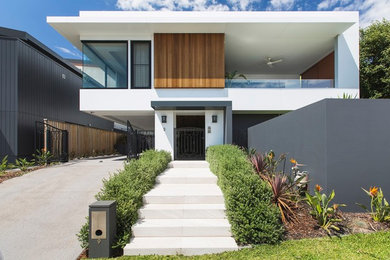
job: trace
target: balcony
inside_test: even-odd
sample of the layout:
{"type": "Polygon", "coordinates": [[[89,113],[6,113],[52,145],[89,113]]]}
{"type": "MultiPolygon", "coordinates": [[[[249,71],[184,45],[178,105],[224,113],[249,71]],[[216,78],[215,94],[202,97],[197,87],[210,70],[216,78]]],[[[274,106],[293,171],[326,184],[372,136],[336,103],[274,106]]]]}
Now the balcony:
{"type": "Polygon", "coordinates": [[[330,79],[306,79],[302,80],[298,79],[251,79],[247,80],[243,79],[235,79],[231,80],[225,80],[225,88],[252,88],[273,89],[286,88],[291,89],[308,88],[312,89],[313,88],[334,88],[334,80],[330,79]]]}

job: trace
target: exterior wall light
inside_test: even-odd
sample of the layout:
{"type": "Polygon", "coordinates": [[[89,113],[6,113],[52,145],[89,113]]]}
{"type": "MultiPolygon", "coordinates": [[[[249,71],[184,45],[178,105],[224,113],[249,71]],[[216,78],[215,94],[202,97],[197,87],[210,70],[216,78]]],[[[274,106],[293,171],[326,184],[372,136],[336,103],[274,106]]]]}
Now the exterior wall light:
{"type": "Polygon", "coordinates": [[[218,119],[217,115],[212,115],[212,123],[217,123],[217,117],[218,119]]]}
{"type": "Polygon", "coordinates": [[[162,115],[161,118],[162,123],[167,123],[167,116],[166,115],[162,115]]]}
{"type": "Polygon", "coordinates": [[[208,126],[207,131],[209,133],[211,133],[211,128],[212,127],[208,126]]]}

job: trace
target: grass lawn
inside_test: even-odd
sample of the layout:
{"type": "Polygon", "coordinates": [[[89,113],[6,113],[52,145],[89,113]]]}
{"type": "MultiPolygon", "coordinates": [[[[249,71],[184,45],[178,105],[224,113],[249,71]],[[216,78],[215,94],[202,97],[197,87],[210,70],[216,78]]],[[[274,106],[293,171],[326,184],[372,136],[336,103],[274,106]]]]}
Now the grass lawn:
{"type": "Polygon", "coordinates": [[[239,251],[212,255],[207,255],[190,257],[180,256],[151,256],[121,257],[116,259],[123,260],[142,259],[146,260],[163,259],[199,259],[201,260],[210,259],[273,259],[277,260],[284,259],[335,259],[365,259],[390,259],[390,232],[378,232],[370,234],[358,234],[346,236],[341,239],[334,237],[330,238],[312,239],[307,239],[283,242],[277,245],[260,245],[253,248],[243,249],[239,251]]]}

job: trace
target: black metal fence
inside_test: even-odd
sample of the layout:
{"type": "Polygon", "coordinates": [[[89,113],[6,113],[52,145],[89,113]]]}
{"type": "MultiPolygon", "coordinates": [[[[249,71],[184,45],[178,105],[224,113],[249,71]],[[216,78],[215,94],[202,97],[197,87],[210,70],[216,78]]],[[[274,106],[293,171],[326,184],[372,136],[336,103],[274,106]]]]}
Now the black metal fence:
{"type": "Polygon", "coordinates": [[[35,150],[41,151],[46,148],[52,155],[50,161],[66,162],[69,160],[68,143],[68,131],[60,129],[46,123],[35,121],[35,150]]]}
{"type": "Polygon", "coordinates": [[[175,160],[205,160],[205,130],[202,128],[196,128],[186,127],[184,128],[179,128],[175,129],[175,160]]]}
{"type": "Polygon", "coordinates": [[[154,137],[154,131],[134,130],[132,131],[128,131],[127,134],[128,158],[138,158],[140,154],[144,151],[155,148],[154,137]]]}

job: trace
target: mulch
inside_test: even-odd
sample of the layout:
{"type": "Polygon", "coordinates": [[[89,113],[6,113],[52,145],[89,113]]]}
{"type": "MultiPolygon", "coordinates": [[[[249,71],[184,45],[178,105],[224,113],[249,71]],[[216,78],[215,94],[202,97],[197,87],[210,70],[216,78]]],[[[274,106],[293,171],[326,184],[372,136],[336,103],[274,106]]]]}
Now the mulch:
{"type": "MultiPolygon", "coordinates": [[[[285,224],[285,239],[290,240],[300,239],[307,238],[315,238],[328,236],[327,232],[317,225],[316,221],[310,214],[310,206],[303,202],[300,202],[295,212],[297,216],[298,222],[290,222],[285,224]]],[[[344,235],[360,233],[370,233],[378,231],[386,230],[390,230],[390,223],[380,223],[374,221],[369,213],[345,212],[339,212],[339,218],[343,220],[337,224],[341,230],[339,233],[333,233],[333,235],[344,235]]]]}
{"type": "Polygon", "coordinates": [[[79,260],[88,258],[88,250],[86,249],[84,249],[80,254],[76,260],[79,260]]]}
{"type": "Polygon", "coordinates": [[[0,183],[4,182],[5,181],[13,178],[22,176],[30,172],[47,167],[45,166],[34,166],[26,171],[16,170],[7,171],[5,174],[0,175],[0,183]]]}

